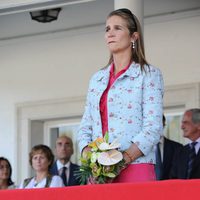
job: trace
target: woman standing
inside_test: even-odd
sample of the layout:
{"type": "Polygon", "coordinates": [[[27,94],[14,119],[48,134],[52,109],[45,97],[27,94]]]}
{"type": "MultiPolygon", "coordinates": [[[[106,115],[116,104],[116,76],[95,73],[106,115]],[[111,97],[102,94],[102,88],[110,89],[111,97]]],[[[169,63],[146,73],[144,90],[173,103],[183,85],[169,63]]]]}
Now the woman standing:
{"type": "Polygon", "coordinates": [[[12,168],[10,162],[8,161],[9,160],[3,157],[0,157],[0,189],[14,189],[15,187],[14,183],[11,178],[12,174],[12,168]]]}
{"type": "Polygon", "coordinates": [[[21,184],[19,188],[37,188],[56,187],[63,187],[64,185],[62,180],[61,177],[55,175],[55,176],[50,175],[49,170],[52,165],[54,160],[54,156],[51,150],[48,146],[41,144],[39,145],[34,146],[29,154],[29,160],[30,164],[34,170],[35,172],[35,176],[30,178],[25,179],[21,184]]]}
{"type": "Polygon", "coordinates": [[[155,162],[154,147],[158,142],[162,133],[163,95],[163,82],[162,75],[159,69],[149,64],[145,57],[143,38],[139,22],[135,15],[128,9],[119,9],[110,13],[107,18],[105,32],[105,40],[111,55],[109,61],[108,66],[98,71],[91,79],[88,92],[85,110],[81,123],[79,133],[79,146],[82,153],[91,150],[87,145],[92,141],[108,132],[111,143],[115,138],[119,138],[121,143],[121,149],[127,166],[116,179],[115,182],[131,182],[155,180],[154,164],[155,162]]]}

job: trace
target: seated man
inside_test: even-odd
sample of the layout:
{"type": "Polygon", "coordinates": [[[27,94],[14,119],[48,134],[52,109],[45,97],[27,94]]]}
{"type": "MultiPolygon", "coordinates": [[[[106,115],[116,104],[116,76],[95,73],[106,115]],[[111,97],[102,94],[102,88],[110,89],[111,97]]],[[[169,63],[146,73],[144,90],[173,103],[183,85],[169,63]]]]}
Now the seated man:
{"type": "Polygon", "coordinates": [[[170,174],[171,178],[178,179],[193,179],[200,178],[200,150],[199,152],[200,144],[200,108],[195,108],[197,109],[192,109],[186,110],[183,116],[181,127],[183,131],[183,137],[187,138],[191,141],[186,145],[178,151],[175,155],[173,163],[171,172],[170,174]]]}
{"type": "Polygon", "coordinates": [[[79,170],[79,166],[71,162],[70,159],[73,153],[73,144],[72,139],[65,135],[61,135],[63,136],[58,137],[56,141],[56,144],[55,151],[57,159],[53,165],[50,171],[51,174],[54,175],[60,175],[66,187],[67,186],[80,185],[79,180],[76,178],[75,173],[75,172],[79,170]]]}
{"type": "MultiPolygon", "coordinates": [[[[183,146],[183,145],[177,142],[171,140],[163,136],[162,136],[159,143],[156,147],[156,163],[155,167],[156,177],[157,180],[165,180],[170,179],[170,172],[172,165],[173,157],[176,151],[183,146]]],[[[165,127],[166,123],[166,119],[164,115],[163,116],[163,127],[165,127]]]]}

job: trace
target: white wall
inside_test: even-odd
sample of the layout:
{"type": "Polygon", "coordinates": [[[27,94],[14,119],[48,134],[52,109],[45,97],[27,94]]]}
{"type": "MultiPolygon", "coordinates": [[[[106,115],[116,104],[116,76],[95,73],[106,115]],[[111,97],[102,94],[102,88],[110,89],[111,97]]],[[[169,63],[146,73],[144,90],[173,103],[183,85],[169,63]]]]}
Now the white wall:
{"type": "Polygon", "coordinates": [[[24,102],[50,99],[63,98],[78,96],[82,96],[86,94],[88,85],[89,77],[98,69],[106,65],[108,53],[103,41],[103,33],[95,29],[84,31],[83,32],[72,37],[72,33],[65,33],[54,35],[41,36],[34,38],[18,39],[11,41],[5,41],[0,44],[0,92],[1,96],[0,101],[0,154],[8,158],[14,166],[15,144],[16,121],[15,104],[24,102]]]}
{"type": "MultiPolygon", "coordinates": [[[[86,95],[89,79],[94,72],[105,65],[108,59],[108,52],[104,44],[103,31],[104,27],[95,27],[86,30],[66,32],[29,38],[23,38],[10,41],[1,41],[0,46],[0,139],[0,155],[8,158],[14,167],[14,157],[16,149],[15,145],[16,137],[16,114],[15,105],[22,102],[73,97],[86,95]]],[[[199,82],[200,66],[199,54],[200,42],[200,27],[199,25],[200,17],[194,17],[175,21],[171,21],[163,23],[145,24],[145,34],[146,52],[148,60],[153,64],[159,67],[163,72],[166,86],[185,83],[199,82]]],[[[14,168],[14,176],[16,173],[14,168]]]]}
{"type": "Polygon", "coordinates": [[[164,77],[165,85],[171,85],[187,83],[195,82],[199,82],[200,70],[200,61],[199,57],[200,49],[200,16],[197,17],[180,19],[180,20],[169,21],[164,23],[160,23],[150,24],[145,25],[145,41],[147,52],[147,56],[154,65],[159,66],[162,70],[164,77]]]}

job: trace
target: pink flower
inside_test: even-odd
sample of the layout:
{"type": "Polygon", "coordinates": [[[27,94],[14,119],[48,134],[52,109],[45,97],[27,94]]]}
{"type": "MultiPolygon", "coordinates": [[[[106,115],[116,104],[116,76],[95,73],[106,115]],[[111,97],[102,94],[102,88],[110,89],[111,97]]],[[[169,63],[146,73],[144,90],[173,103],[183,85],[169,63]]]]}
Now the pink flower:
{"type": "Polygon", "coordinates": [[[130,118],[128,121],[128,124],[132,124],[133,122],[130,118]]]}
{"type": "Polygon", "coordinates": [[[153,114],[154,113],[152,109],[151,111],[150,109],[149,114],[153,114]]]}
{"type": "Polygon", "coordinates": [[[150,96],[152,97],[149,97],[150,102],[151,101],[154,101],[154,97],[150,96]]]}
{"type": "Polygon", "coordinates": [[[132,105],[130,103],[128,106],[128,109],[131,109],[132,107],[132,105]]]}
{"type": "Polygon", "coordinates": [[[151,87],[154,87],[155,85],[152,81],[150,84],[151,87]]]}
{"type": "Polygon", "coordinates": [[[110,113],[109,116],[110,117],[114,117],[114,113],[110,113]]]}
{"type": "Polygon", "coordinates": [[[109,102],[113,102],[113,98],[109,98],[109,102]]]}

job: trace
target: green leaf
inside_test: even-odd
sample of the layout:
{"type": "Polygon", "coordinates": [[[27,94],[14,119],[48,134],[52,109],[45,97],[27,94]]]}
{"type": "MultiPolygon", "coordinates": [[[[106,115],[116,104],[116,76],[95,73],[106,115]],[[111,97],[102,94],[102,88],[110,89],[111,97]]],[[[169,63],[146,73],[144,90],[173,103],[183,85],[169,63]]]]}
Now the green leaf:
{"type": "Polygon", "coordinates": [[[103,174],[106,176],[110,178],[115,178],[117,176],[115,174],[110,172],[110,173],[103,174]]]}
{"type": "Polygon", "coordinates": [[[104,136],[104,139],[107,144],[109,141],[109,135],[107,131],[104,136]]]}
{"type": "Polygon", "coordinates": [[[100,184],[104,184],[106,181],[105,177],[104,176],[100,176],[99,178],[98,176],[98,181],[96,181],[100,184]]]}
{"type": "Polygon", "coordinates": [[[79,170],[74,172],[74,174],[76,178],[77,179],[78,179],[81,185],[83,185],[87,184],[88,179],[91,175],[92,176],[91,168],[87,166],[85,166],[81,165],[79,170]]]}

